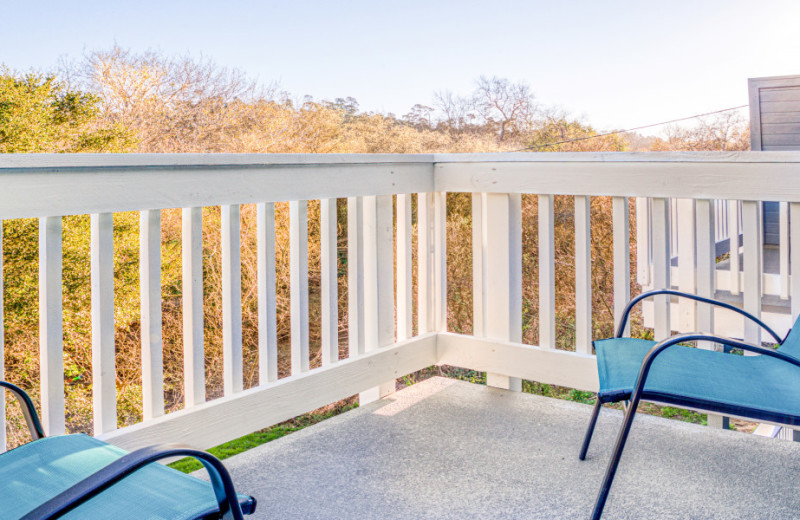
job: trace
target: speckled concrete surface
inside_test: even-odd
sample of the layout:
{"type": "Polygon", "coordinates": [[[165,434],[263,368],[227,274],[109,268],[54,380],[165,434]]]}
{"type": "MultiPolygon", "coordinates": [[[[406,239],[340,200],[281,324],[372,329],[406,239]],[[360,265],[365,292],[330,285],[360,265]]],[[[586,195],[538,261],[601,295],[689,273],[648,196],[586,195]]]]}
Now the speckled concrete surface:
{"type": "MultiPolygon", "coordinates": [[[[492,389],[463,382],[435,378],[403,390],[384,399],[226,460],[240,491],[256,496],[260,503],[255,518],[330,519],[464,519],[557,519],[588,518],[622,417],[619,411],[603,410],[586,462],[578,461],[577,455],[591,408],[586,405],[492,389]]],[[[800,519],[800,494],[792,481],[800,477],[800,443],[773,440],[645,416],[637,416],[606,509],[605,519],[800,519]]]]}

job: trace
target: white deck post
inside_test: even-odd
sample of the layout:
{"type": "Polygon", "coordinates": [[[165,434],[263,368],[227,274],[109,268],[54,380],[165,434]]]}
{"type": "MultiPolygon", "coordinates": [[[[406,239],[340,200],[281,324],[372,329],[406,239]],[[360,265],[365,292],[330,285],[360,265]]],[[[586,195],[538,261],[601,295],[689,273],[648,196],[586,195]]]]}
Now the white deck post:
{"type": "Polygon", "coordinates": [[[221,209],[222,286],[223,324],[223,374],[224,392],[226,396],[239,392],[243,389],[242,340],[241,262],[240,215],[240,207],[236,205],[223,205],[221,209]]]}
{"type": "MultiPolygon", "coordinates": [[[[653,289],[671,289],[670,272],[670,241],[670,220],[669,216],[670,208],[669,200],[662,198],[653,198],[652,203],[653,276],[653,289]]],[[[654,335],[656,340],[660,340],[669,336],[671,332],[670,305],[670,298],[666,296],[655,296],[654,301],[654,335]]]]}
{"type": "MultiPolygon", "coordinates": [[[[487,230],[484,234],[485,245],[486,285],[486,314],[485,334],[487,338],[503,341],[521,342],[521,198],[518,194],[500,194],[488,193],[485,200],[486,205],[484,225],[487,230]]],[[[487,373],[487,385],[514,391],[522,391],[522,379],[503,374],[487,373]]]]}
{"type": "Polygon", "coordinates": [[[203,299],[202,219],[202,207],[182,208],[182,278],[183,296],[182,300],[183,330],[184,380],[185,407],[190,407],[205,402],[204,320],[203,299]]]}
{"type": "Polygon", "coordinates": [[[652,242],[650,210],[650,199],[643,197],[637,197],[635,202],[636,206],[636,242],[637,282],[643,286],[649,286],[651,282],[650,273],[650,254],[652,242]]]}
{"type": "MultiPolygon", "coordinates": [[[[677,230],[678,252],[678,286],[680,291],[692,294],[697,293],[696,263],[697,258],[695,201],[691,199],[677,199],[677,230]]],[[[682,332],[692,332],[697,331],[697,305],[695,301],[685,298],[679,298],[678,303],[679,316],[678,323],[678,330],[682,332]]]]}
{"type": "MultiPolygon", "coordinates": [[[[762,248],[763,240],[761,203],[757,201],[742,201],[744,283],[743,292],[743,304],[744,310],[759,318],[761,317],[762,286],[763,271],[762,266],[762,248]]],[[[750,343],[761,345],[761,328],[750,320],[745,320],[744,341],[750,343]]]]}
{"type": "Polygon", "coordinates": [[[485,221],[486,217],[486,193],[473,193],[471,210],[472,226],[473,289],[473,335],[477,337],[486,337],[487,287],[486,280],[487,276],[487,268],[485,259],[487,255],[487,242],[485,221]]]}
{"type": "Polygon", "coordinates": [[[729,289],[732,295],[738,295],[740,292],[741,284],[739,272],[740,270],[739,247],[739,233],[740,223],[739,200],[728,200],[728,223],[729,245],[729,289]]]}
{"type": "Polygon", "coordinates": [[[113,215],[109,213],[91,214],[91,296],[93,405],[95,435],[108,432],[116,428],[116,384],[115,357],[114,282],[113,246],[113,215]]]}
{"type": "MultiPolygon", "coordinates": [[[[713,298],[715,293],[716,271],[715,214],[714,201],[707,199],[699,199],[695,201],[696,223],[696,246],[697,250],[696,281],[696,289],[697,295],[707,298],[713,298]]],[[[714,333],[714,308],[709,305],[697,305],[697,330],[701,332],[714,333]]]]}
{"type": "Polygon", "coordinates": [[[397,283],[396,305],[397,321],[397,340],[401,341],[409,339],[413,336],[412,323],[413,314],[412,299],[413,288],[412,283],[412,217],[411,194],[398,194],[396,198],[397,218],[396,247],[397,283]]]}
{"type": "Polygon", "coordinates": [[[309,370],[310,363],[309,352],[308,259],[308,222],[307,201],[290,201],[290,274],[291,368],[292,375],[296,375],[309,370]]]}
{"type": "Polygon", "coordinates": [[[434,193],[419,193],[418,198],[418,217],[417,221],[418,239],[418,282],[417,286],[418,294],[418,328],[420,335],[435,330],[434,321],[434,274],[434,253],[435,255],[433,220],[434,193]]]}
{"type": "MultiPolygon", "coordinates": [[[[365,344],[367,352],[392,345],[395,340],[394,299],[393,226],[393,197],[390,195],[364,196],[364,285],[365,344]]],[[[395,381],[391,380],[359,393],[359,404],[363,405],[381,398],[395,390],[395,381]]]]}
{"type": "Polygon", "coordinates": [[[44,431],[48,435],[59,435],[65,433],[65,408],[63,366],[62,268],[62,216],[51,216],[39,218],[39,301],[41,414],[44,431]]]}
{"type": "Polygon", "coordinates": [[[434,235],[434,301],[435,305],[434,318],[436,331],[446,332],[447,328],[447,233],[446,225],[447,211],[447,192],[436,192],[434,198],[434,223],[433,227],[434,235]]]}
{"type": "Polygon", "coordinates": [[[339,357],[338,332],[338,251],[337,228],[337,199],[321,199],[320,204],[321,247],[320,255],[321,271],[321,334],[322,364],[326,366],[337,361],[339,357]]]}
{"type": "Polygon", "coordinates": [[[276,275],[274,203],[258,203],[257,208],[257,239],[258,317],[259,369],[259,385],[278,380],[277,316],[276,303],[276,275]]]}
{"type": "Polygon", "coordinates": [[[787,300],[790,296],[790,282],[789,269],[790,255],[789,250],[790,246],[789,237],[789,203],[785,202],[779,202],[779,265],[780,287],[780,299],[787,300]]]}
{"type": "Polygon", "coordinates": [[[793,323],[800,315],[800,202],[793,202],[789,204],[790,222],[794,222],[795,226],[790,226],[790,248],[791,246],[790,259],[791,263],[790,267],[791,277],[790,275],[791,289],[790,293],[791,305],[791,318],[793,323]]]}
{"type": "MultiPolygon", "coordinates": [[[[628,199],[624,197],[615,197],[612,199],[613,251],[614,305],[614,323],[615,327],[619,322],[630,297],[630,241],[629,210],[628,199]]],[[[630,320],[628,320],[623,333],[626,337],[630,335],[630,320]]]]}
{"type": "Polygon", "coordinates": [[[554,220],[554,195],[538,195],[538,247],[539,269],[539,345],[548,348],[555,348],[556,344],[555,323],[555,271],[554,220]]]}
{"type": "Polygon", "coordinates": [[[587,196],[575,196],[575,212],[574,216],[575,228],[575,274],[576,278],[575,287],[576,292],[575,299],[575,308],[576,352],[591,354],[593,336],[592,301],[591,254],[591,199],[587,196]]]}
{"type": "Polygon", "coordinates": [[[363,354],[365,350],[364,327],[364,303],[363,230],[363,197],[349,197],[347,202],[348,220],[348,315],[348,357],[353,358],[363,354]]]}
{"type": "MultiPolygon", "coordinates": [[[[698,296],[713,298],[715,293],[716,259],[715,212],[714,201],[707,199],[699,199],[695,201],[696,221],[696,244],[697,252],[696,291],[698,296]]],[[[698,304],[697,309],[697,331],[714,334],[714,309],[712,305],[698,304]]],[[[729,417],[710,413],[707,416],[707,423],[709,427],[716,428],[729,429],[729,417]]],[[[698,342],[698,348],[716,349],[716,344],[709,342],[698,342]]]]}
{"type": "Polygon", "coordinates": [[[161,210],[145,210],[140,213],[140,288],[141,300],[140,305],[141,327],[143,419],[146,420],[163,415],[164,411],[163,386],[163,359],[161,293],[161,210]]]}

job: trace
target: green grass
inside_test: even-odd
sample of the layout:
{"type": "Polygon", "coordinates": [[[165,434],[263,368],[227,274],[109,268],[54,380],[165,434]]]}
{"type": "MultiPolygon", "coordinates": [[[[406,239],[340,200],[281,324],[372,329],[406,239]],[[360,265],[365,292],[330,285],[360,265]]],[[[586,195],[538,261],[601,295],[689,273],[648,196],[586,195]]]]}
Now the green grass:
{"type": "MultiPolygon", "coordinates": [[[[223,460],[230,457],[305,428],[346,411],[356,408],[357,404],[349,402],[343,402],[332,409],[319,413],[314,412],[300,416],[280,424],[241,437],[207,450],[212,454],[223,460]]],[[[192,458],[185,458],[169,464],[169,466],[185,473],[190,473],[202,468],[201,463],[192,458]]]]}
{"type": "MultiPolygon", "coordinates": [[[[595,393],[576,389],[526,380],[522,381],[522,391],[526,393],[576,402],[593,406],[596,398],[595,393]]],[[[434,376],[441,376],[465,381],[477,384],[486,384],[486,373],[445,365],[440,366],[433,366],[403,377],[402,381],[409,386],[434,376]]],[[[638,412],[670,419],[705,425],[707,424],[707,415],[688,410],[644,402],[639,405],[638,412]]],[[[604,405],[617,409],[622,409],[621,403],[604,405]]],[[[730,429],[735,429],[732,424],[730,429]]]]}

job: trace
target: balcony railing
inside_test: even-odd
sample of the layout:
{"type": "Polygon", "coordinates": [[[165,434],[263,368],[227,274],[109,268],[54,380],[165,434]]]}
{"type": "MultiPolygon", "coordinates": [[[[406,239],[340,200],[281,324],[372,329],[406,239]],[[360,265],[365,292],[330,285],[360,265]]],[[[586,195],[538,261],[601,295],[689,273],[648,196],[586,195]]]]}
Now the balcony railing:
{"type": "MultiPolygon", "coordinates": [[[[91,285],[93,433],[127,449],[164,441],[210,447],[358,393],[364,402],[391,392],[396,378],[438,363],[488,372],[488,384],[518,390],[521,378],[587,390],[596,390],[597,378],[593,355],[591,197],[611,197],[613,224],[613,310],[618,315],[630,296],[630,249],[636,248],[641,283],[655,288],[673,286],[670,206],[678,207],[678,287],[709,297],[715,294],[715,245],[722,230],[714,200],[740,201],[743,242],[743,307],[759,315],[763,293],[760,201],[786,201],[788,213],[800,221],[800,153],[733,153],[390,155],[0,155],[0,219],[39,218],[38,286],[40,395],[44,427],[51,434],[65,431],[65,395],[62,257],[62,215],[91,215],[91,285]],[[113,212],[140,211],[140,257],[142,422],[117,429],[115,348],[113,212]],[[183,410],[164,414],[160,222],[162,210],[182,208],[182,264],[183,410]],[[223,397],[206,399],[204,363],[202,211],[203,207],[221,207],[223,397]],[[472,193],[473,334],[448,333],[447,264],[447,193],[472,193]],[[243,389],[243,349],[240,205],[257,205],[258,385],[243,389]],[[556,350],[556,272],[554,200],[556,196],[574,196],[574,347],[556,350]],[[275,266],[275,203],[288,202],[290,215],[291,375],[279,379],[275,266]],[[308,201],[320,201],[320,261],[321,367],[309,364],[308,201]],[[537,198],[538,280],[522,280],[522,196],[537,198]],[[523,344],[523,284],[538,284],[538,345],[523,344]],[[636,212],[646,211],[647,234],[630,232],[629,198],[637,198],[636,212]],[[346,253],[337,247],[337,199],[346,199],[346,253]],[[348,311],[345,324],[339,321],[339,265],[346,265],[348,311]],[[348,356],[340,360],[339,329],[347,329],[348,356]]],[[[800,247],[800,225],[790,231],[799,238],[787,243],[789,270],[781,274],[795,316],[800,305],[800,266],[800,251],[792,253],[790,243],[800,247]]],[[[714,315],[690,302],[678,306],[678,327],[714,332],[714,315]]],[[[652,319],[657,339],[670,333],[670,304],[665,297],[653,302],[652,319]]],[[[745,340],[758,341],[758,329],[744,329],[745,340]]]]}

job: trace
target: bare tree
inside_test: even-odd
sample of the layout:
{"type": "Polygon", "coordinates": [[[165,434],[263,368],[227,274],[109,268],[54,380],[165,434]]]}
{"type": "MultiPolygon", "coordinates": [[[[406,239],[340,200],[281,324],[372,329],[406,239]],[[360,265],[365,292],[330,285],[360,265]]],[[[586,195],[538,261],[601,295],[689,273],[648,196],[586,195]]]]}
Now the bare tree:
{"type": "Polygon", "coordinates": [[[108,122],[119,123],[135,131],[139,140],[139,150],[145,152],[160,152],[219,151],[218,146],[231,126],[255,121],[244,112],[246,108],[256,108],[258,101],[271,100],[275,95],[276,88],[259,89],[258,85],[241,71],[218,66],[210,59],[202,57],[195,59],[190,56],[168,57],[153,51],[138,54],[115,45],[111,50],[89,52],[76,62],[61,62],[62,74],[72,85],[97,95],[102,101],[102,117],[108,122]]]}
{"type": "Polygon", "coordinates": [[[433,128],[433,115],[436,110],[432,107],[420,104],[415,104],[408,113],[401,118],[402,121],[418,129],[429,129],[433,128]]]}
{"type": "Polygon", "coordinates": [[[476,88],[473,94],[473,107],[484,123],[494,128],[497,134],[498,142],[503,142],[511,134],[515,134],[529,130],[537,110],[535,98],[527,84],[521,82],[513,83],[504,78],[481,76],[476,83],[476,88]]]}
{"type": "Polygon", "coordinates": [[[434,94],[434,106],[441,114],[439,122],[443,127],[451,132],[458,133],[464,132],[474,127],[477,118],[473,110],[472,98],[458,96],[449,91],[439,91],[434,94]]]}
{"type": "Polygon", "coordinates": [[[668,151],[737,151],[750,149],[750,137],[748,121],[738,112],[725,112],[711,116],[700,118],[695,126],[691,127],[670,126],[666,130],[666,138],[655,143],[652,148],[655,151],[663,150],[668,151]]]}

